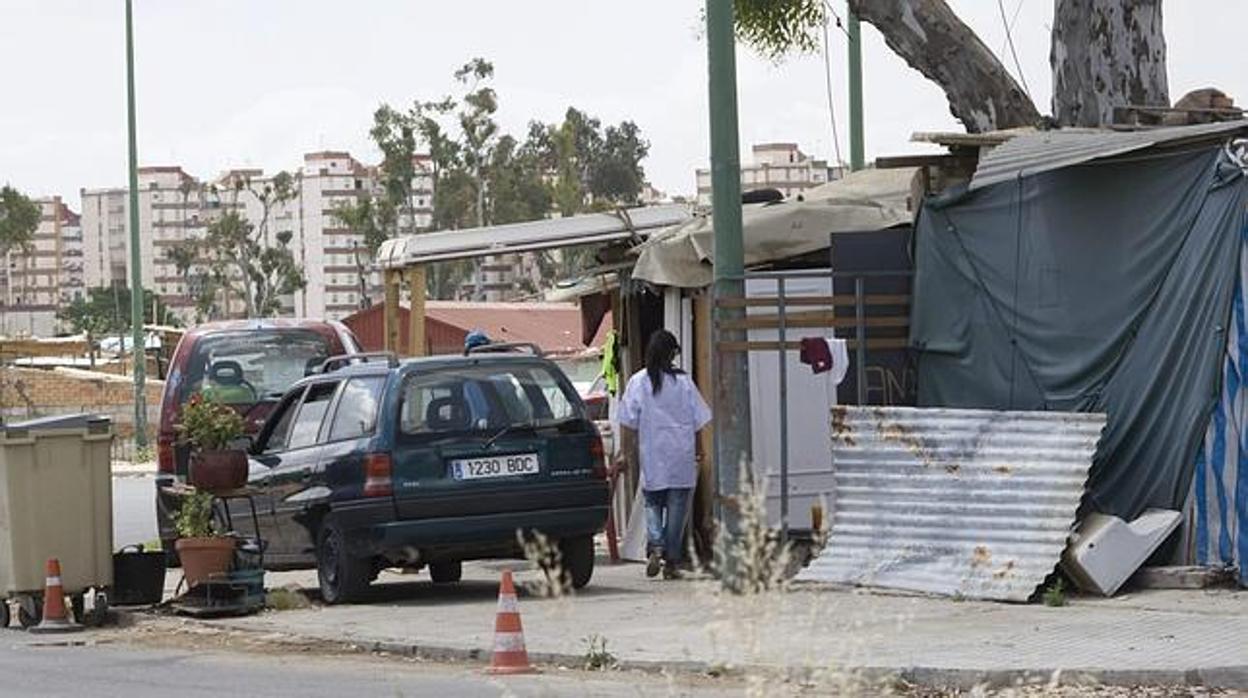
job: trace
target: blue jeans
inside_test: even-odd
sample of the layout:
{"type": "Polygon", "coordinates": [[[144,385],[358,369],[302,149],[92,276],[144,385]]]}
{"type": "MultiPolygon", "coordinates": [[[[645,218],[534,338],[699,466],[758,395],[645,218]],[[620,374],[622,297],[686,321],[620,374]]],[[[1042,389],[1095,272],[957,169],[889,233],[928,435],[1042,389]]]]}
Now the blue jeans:
{"type": "Polygon", "coordinates": [[[682,561],[684,551],[683,540],[688,508],[690,500],[691,488],[673,488],[660,490],[644,490],[648,545],[648,551],[660,551],[666,563],[676,565],[682,561]]]}

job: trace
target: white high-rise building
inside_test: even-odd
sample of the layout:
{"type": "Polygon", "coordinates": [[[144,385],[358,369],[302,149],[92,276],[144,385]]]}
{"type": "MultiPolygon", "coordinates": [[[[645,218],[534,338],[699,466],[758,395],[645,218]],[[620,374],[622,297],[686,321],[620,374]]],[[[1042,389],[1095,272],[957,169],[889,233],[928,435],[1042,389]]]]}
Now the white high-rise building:
{"type": "MultiPolygon", "coordinates": [[[[827,160],[817,160],[805,155],[795,143],[767,143],[752,146],[753,162],[740,168],[742,190],[775,189],[788,198],[805,190],[824,184],[841,176],[841,167],[829,167],[827,160]]],[[[710,169],[696,169],[697,191],[697,204],[704,206],[711,206],[711,174],[710,169]]]]}
{"type": "MultiPolygon", "coordinates": [[[[346,152],[327,151],[305,154],[303,166],[291,173],[293,194],[290,200],[269,204],[267,215],[268,235],[274,240],[289,233],[289,246],[307,281],[305,289],[281,299],[281,316],[338,319],[360,309],[364,297],[380,299],[379,283],[361,235],[353,234],[333,213],[339,205],[356,203],[365,196],[381,194],[377,169],[362,165],[346,152]]],[[[256,170],[232,170],[209,182],[194,179],[177,166],[139,168],[139,225],[144,285],[161,295],[171,309],[188,322],[196,318],[194,285],[201,282],[205,270],[196,266],[183,276],[168,253],[185,240],[202,237],[210,224],[229,211],[236,211],[254,226],[257,236],[266,211],[260,197],[275,176],[256,170]]],[[[126,189],[83,190],[86,284],[94,286],[129,283],[128,199],[126,189]]],[[[432,222],[432,178],[426,157],[417,156],[412,223],[404,222],[402,232],[427,228],[432,222]]],[[[244,299],[236,294],[218,299],[217,306],[235,317],[245,311],[244,299]]]]}
{"type": "Polygon", "coordinates": [[[59,196],[35,199],[41,214],[39,224],[27,248],[11,250],[6,257],[0,276],[0,330],[4,335],[52,336],[62,327],[56,316],[58,309],[84,293],[84,252],[80,216],[68,208],[59,196]]]}

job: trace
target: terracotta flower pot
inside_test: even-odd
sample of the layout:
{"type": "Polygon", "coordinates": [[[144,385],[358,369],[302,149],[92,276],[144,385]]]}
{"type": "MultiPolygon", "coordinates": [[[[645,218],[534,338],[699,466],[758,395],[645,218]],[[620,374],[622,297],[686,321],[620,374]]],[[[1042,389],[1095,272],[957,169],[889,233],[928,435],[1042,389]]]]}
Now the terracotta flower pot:
{"type": "Polygon", "coordinates": [[[249,470],[247,454],[240,450],[205,450],[192,453],[189,474],[190,483],[199,489],[216,494],[238,489],[246,485],[249,470]]]}
{"type": "Polygon", "coordinates": [[[182,565],[183,573],[189,587],[193,587],[202,582],[231,571],[236,543],[235,539],[226,537],[201,537],[199,538],[181,538],[176,541],[175,547],[182,565]]]}

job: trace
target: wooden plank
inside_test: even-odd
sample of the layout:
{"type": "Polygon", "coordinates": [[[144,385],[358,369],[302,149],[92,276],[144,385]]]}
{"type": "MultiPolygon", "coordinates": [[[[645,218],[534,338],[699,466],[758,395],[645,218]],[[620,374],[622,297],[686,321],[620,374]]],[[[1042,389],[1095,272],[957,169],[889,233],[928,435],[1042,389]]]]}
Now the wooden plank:
{"type": "MultiPolygon", "coordinates": [[[[696,547],[702,556],[711,552],[714,535],[714,499],[717,486],[715,479],[713,430],[714,421],[698,433],[698,450],[700,454],[698,465],[698,478],[694,508],[694,525],[698,534],[695,538],[696,547]]],[[[695,349],[693,375],[700,392],[708,405],[713,404],[713,398],[712,305],[709,293],[699,293],[693,297],[693,328],[695,349]]]]}
{"type": "MultiPolygon", "coordinates": [[[[851,294],[839,294],[834,296],[803,296],[784,299],[786,306],[802,307],[817,306],[854,307],[857,299],[851,294]]],[[[722,308],[760,307],[765,308],[777,308],[780,302],[774,297],[765,297],[763,298],[725,298],[717,300],[717,305],[722,308]]],[[[907,294],[865,294],[863,303],[868,306],[891,305],[909,305],[911,296],[907,294]]]]}
{"type": "MultiPolygon", "coordinates": [[[[833,317],[830,313],[819,316],[806,315],[801,318],[786,314],[786,328],[791,329],[816,328],[853,328],[857,326],[856,317],[833,317]]],[[[776,314],[766,316],[752,316],[742,320],[727,321],[720,324],[720,330],[758,330],[779,328],[779,318],[776,314]]],[[[909,327],[909,318],[905,316],[876,317],[863,318],[863,325],[867,327],[909,327]]]]}
{"type": "Polygon", "coordinates": [[[875,164],[878,169],[885,169],[917,167],[954,165],[959,161],[965,162],[971,159],[946,153],[944,154],[931,154],[876,157],[875,164]]]}
{"type": "Polygon", "coordinates": [[[397,354],[401,352],[400,342],[401,328],[399,314],[401,272],[397,270],[386,270],[383,275],[384,295],[384,305],[383,321],[384,327],[384,350],[397,354]]]}
{"type": "Polygon", "coordinates": [[[426,356],[428,352],[425,317],[426,313],[426,271],[424,265],[414,265],[407,270],[410,299],[409,336],[408,341],[408,355],[417,357],[426,356]]]}
{"type": "MultiPolygon", "coordinates": [[[[781,344],[777,341],[760,341],[742,342],[734,341],[732,342],[720,342],[717,347],[718,351],[727,353],[736,352],[779,351],[781,344]]],[[[910,347],[907,338],[898,338],[880,338],[867,340],[867,350],[873,350],[904,349],[910,347]]],[[[785,348],[790,351],[800,351],[800,341],[785,341],[785,348]]],[[[857,341],[851,338],[847,343],[847,347],[850,351],[857,349],[857,341]]]]}

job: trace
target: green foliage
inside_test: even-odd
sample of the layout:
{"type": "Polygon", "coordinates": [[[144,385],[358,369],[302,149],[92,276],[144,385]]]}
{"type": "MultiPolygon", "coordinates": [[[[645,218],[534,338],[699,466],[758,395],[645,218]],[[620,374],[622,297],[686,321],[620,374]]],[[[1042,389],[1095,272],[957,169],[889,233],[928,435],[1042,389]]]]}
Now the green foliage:
{"type": "Polygon", "coordinates": [[[362,197],[355,204],[342,202],[335,206],[332,213],[340,222],[354,234],[362,237],[365,249],[370,256],[375,255],[383,242],[391,237],[396,233],[398,209],[394,202],[387,198],[362,197]]]}
{"type": "Polygon", "coordinates": [[[207,491],[196,490],[182,498],[174,523],[176,533],[179,538],[202,538],[215,536],[221,533],[213,519],[213,495],[207,491]]]}
{"type": "Polygon", "coordinates": [[[821,29],[828,19],[827,7],[823,0],[734,0],[736,32],[739,39],[768,59],[779,60],[792,52],[804,53],[819,50],[821,29]]]}
{"type": "Polygon", "coordinates": [[[228,448],[231,443],[243,437],[245,432],[243,419],[236,410],[216,400],[205,397],[201,394],[195,394],[181,409],[179,422],[176,426],[176,430],[183,441],[198,450],[223,450],[228,448]]]}
{"type": "Polygon", "coordinates": [[[0,256],[14,249],[27,248],[39,224],[41,216],[40,206],[8,184],[0,189],[0,256]]]}
{"type": "Polygon", "coordinates": [[[1064,578],[1059,577],[1044,589],[1042,597],[1043,602],[1046,606],[1053,607],[1062,607],[1066,605],[1067,601],[1067,593],[1066,584],[1064,578]]]}
{"type": "MultiPolygon", "coordinates": [[[[96,288],[89,289],[86,297],[78,298],[58,310],[56,317],[70,326],[72,332],[85,335],[92,340],[112,334],[127,333],[131,327],[131,293],[129,288],[123,287],[96,288]]],[[[168,310],[159,296],[148,290],[144,290],[144,323],[155,324],[158,316],[162,321],[168,316],[168,310]]]]}
{"type": "Polygon", "coordinates": [[[603,671],[615,668],[618,664],[618,660],[607,648],[607,639],[599,634],[593,634],[584,639],[588,646],[584,658],[584,669],[592,671],[603,671]]]}
{"type": "MultiPolygon", "coordinates": [[[[194,253],[180,253],[203,261],[215,286],[226,286],[245,299],[248,317],[270,317],[281,311],[281,298],[306,288],[306,277],[290,246],[292,235],[288,230],[269,234],[270,208],[294,195],[293,191],[280,186],[275,179],[273,184],[266,184],[262,190],[252,190],[264,209],[259,230],[237,212],[229,211],[209,225],[203,239],[196,241],[189,240],[183,245],[194,245],[194,253]]],[[[202,294],[197,300],[197,306],[203,299],[202,294]]]]}
{"type": "MultiPolygon", "coordinates": [[[[635,203],[644,181],[642,162],[650,148],[635,124],[628,121],[604,128],[599,120],[571,107],[560,124],[531,123],[523,140],[502,132],[494,119],[500,100],[490,84],[494,76],[494,64],[476,57],[453,73],[462,93],[433,101],[417,101],[405,112],[384,104],[377,110],[371,136],[383,154],[383,194],[334,211],[344,225],[367,240],[371,252],[386,238],[400,233],[403,207],[410,204],[412,179],[422,173],[408,167],[417,149],[428,153],[433,185],[432,230],[446,230],[537,220],[552,214],[569,215],[635,203]]],[[[432,298],[452,298],[476,270],[470,261],[431,265],[427,290],[432,298]]],[[[590,251],[575,251],[546,257],[538,261],[552,282],[564,272],[572,274],[594,263],[590,251]]]]}

